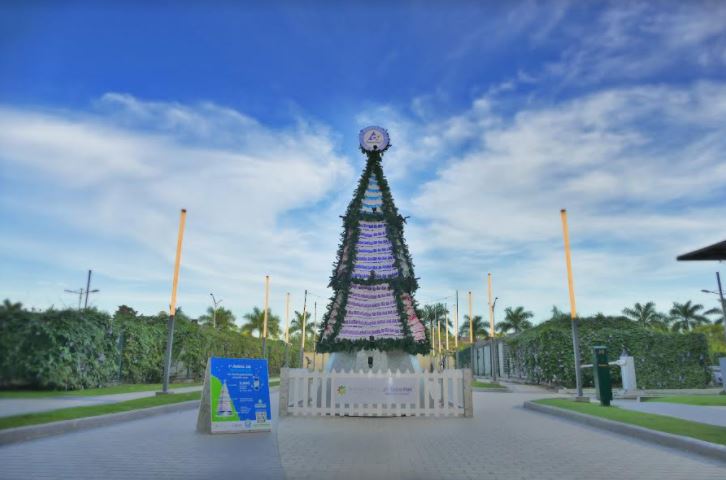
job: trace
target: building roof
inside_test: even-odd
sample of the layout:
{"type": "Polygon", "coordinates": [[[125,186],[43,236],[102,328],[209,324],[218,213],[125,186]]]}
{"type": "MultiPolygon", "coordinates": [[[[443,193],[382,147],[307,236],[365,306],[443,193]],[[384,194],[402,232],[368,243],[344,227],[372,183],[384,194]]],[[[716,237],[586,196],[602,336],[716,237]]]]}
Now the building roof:
{"type": "Polygon", "coordinates": [[[676,257],[678,261],[710,260],[726,260],[726,240],[708,246],[676,257]]]}

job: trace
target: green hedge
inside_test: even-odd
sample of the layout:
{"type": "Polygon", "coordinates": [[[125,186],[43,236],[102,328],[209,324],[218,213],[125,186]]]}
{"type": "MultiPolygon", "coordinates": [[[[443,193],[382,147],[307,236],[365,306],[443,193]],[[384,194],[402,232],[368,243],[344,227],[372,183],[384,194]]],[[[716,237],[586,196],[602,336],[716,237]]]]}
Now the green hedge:
{"type": "MultiPolygon", "coordinates": [[[[74,310],[48,310],[44,312],[31,312],[18,308],[9,308],[0,306],[0,387],[23,387],[66,390],[98,387],[118,382],[129,383],[158,383],[162,380],[168,316],[162,314],[155,316],[143,316],[132,313],[117,313],[112,317],[106,313],[91,309],[81,312],[74,310]]],[[[222,331],[198,324],[179,312],[176,319],[173,349],[173,364],[182,367],[176,377],[202,379],[208,356],[243,357],[261,357],[261,340],[230,330],[222,331]]],[[[271,374],[277,374],[284,363],[285,342],[270,339],[266,345],[271,374]]],[[[292,347],[289,354],[290,366],[295,367],[299,365],[299,347],[292,347]]]]}
{"type": "Polygon", "coordinates": [[[101,386],[113,381],[117,375],[118,353],[113,323],[107,314],[91,310],[82,314],[75,310],[50,310],[43,312],[29,312],[23,310],[2,308],[0,312],[0,385],[17,385],[48,389],[74,389],[101,386]]]}
{"type": "MultiPolygon", "coordinates": [[[[656,331],[644,328],[636,323],[623,318],[598,316],[579,320],[581,360],[586,364],[592,363],[592,345],[605,345],[608,349],[610,359],[615,360],[624,349],[634,357],[638,387],[651,389],[674,388],[702,388],[709,383],[709,375],[706,365],[708,358],[708,348],[706,337],[699,333],[673,333],[656,331]]],[[[510,372],[516,372],[530,382],[575,387],[574,360],[571,331],[571,321],[567,319],[554,319],[518,334],[503,339],[509,347],[508,354],[510,372]]],[[[583,369],[583,382],[585,386],[593,386],[592,369],[583,369]]],[[[619,369],[612,368],[613,380],[617,383],[621,381],[619,369]]]]}

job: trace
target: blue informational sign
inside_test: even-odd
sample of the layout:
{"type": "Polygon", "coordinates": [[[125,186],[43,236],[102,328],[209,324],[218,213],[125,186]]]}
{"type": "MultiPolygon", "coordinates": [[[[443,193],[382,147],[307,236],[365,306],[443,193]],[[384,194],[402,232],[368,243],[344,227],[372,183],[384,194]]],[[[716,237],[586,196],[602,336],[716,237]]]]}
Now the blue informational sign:
{"type": "Polygon", "coordinates": [[[212,357],[210,371],[211,429],[212,433],[229,433],[249,431],[271,431],[271,413],[268,376],[268,365],[265,359],[223,358],[212,357]]]}

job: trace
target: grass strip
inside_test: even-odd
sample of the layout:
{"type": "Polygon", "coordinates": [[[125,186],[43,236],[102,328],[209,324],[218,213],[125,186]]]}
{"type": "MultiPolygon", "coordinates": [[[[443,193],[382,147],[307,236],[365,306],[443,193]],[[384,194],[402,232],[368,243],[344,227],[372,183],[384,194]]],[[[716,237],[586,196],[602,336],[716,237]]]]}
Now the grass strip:
{"type": "Polygon", "coordinates": [[[475,381],[473,382],[472,383],[472,387],[477,388],[496,388],[501,389],[505,388],[505,387],[498,383],[490,382],[475,381]]]}
{"type": "Polygon", "coordinates": [[[623,423],[635,425],[646,428],[672,434],[685,436],[717,444],[726,445],[726,427],[704,424],[667,416],[628,410],[613,406],[603,407],[598,404],[577,402],[567,399],[542,399],[534,401],[536,403],[556,407],[623,423]]]}
{"type": "MultiPolygon", "coordinates": [[[[120,384],[107,387],[65,391],[55,390],[8,390],[0,391],[0,399],[27,398],[37,398],[60,397],[99,396],[117,394],[131,393],[151,391],[161,391],[163,385],[159,384],[120,384]]],[[[169,385],[170,389],[199,386],[202,384],[196,383],[177,383],[169,385]]]]}
{"type": "Polygon", "coordinates": [[[648,402],[657,402],[681,404],[701,406],[726,406],[726,395],[679,395],[677,396],[670,396],[658,397],[644,398],[641,400],[648,402]]]}
{"type": "Polygon", "coordinates": [[[25,414],[0,418],[0,430],[5,429],[82,418],[141,409],[158,406],[171,404],[200,399],[202,392],[193,392],[147,397],[121,402],[66,408],[42,412],[25,414]]]}

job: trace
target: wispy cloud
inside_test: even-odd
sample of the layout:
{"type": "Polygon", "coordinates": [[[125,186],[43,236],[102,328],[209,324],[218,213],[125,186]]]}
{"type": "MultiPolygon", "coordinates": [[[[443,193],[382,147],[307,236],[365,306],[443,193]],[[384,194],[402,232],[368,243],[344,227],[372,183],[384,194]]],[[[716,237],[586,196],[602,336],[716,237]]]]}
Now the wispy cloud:
{"type": "Polygon", "coordinates": [[[184,251],[185,285],[201,288],[205,297],[210,289],[221,290],[231,300],[236,297],[248,302],[265,272],[292,285],[318,285],[318,290],[324,289],[338,234],[320,239],[305,227],[314,220],[321,229],[337,226],[338,216],[320,221],[308,210],[355,179],[349,160],[335,153],[333,141],[325,129],[300,120],[287,129],[267,127],[235,111],[211,104],[189,105],[145,101],[116,93],[104,95],[93,112],[36,111],[7,108],[0,109],[0,160],[12,177],[13,186],[46,191],[41,197],[28,194],[19,199],[6,189],[0,200],[7,213],[13,211],[40,224],[51,221],[72,228],[75,234],[61,238],[63,256],[53,256],[53,231],[42,242],[23,231],[8,232],[3,241],[5,255],[29,259],[45,259],[56,266],[91,265],[101,274],[119,281],[158,281],[166,275],[174,243],[179,207],[189,209],[189,218],[184,251]],[[120,242],[126,243],[126,249],[117,248],[120,242]],[[284,215],[296,210],[296,216],[284,215]]]}
{"type": "MultiPolygon", "coordinates": [[[[461,272],[459,285],[471,284],[471,271],[496,271],[509,291],[506,302],[527,304],[541,313],[554,303],[562,304],[564,284],[551,280],[563,274],[559,209],[565,207],[571,211],[573,236],[581,279],[584,311],[610,310],[617,303],[649,296],[664,301],[691,294],[664,280],[679,268],[673,258],[688,247],[723,238],[726,232],[717,219],[726,217],[726,168],[722,153],[726,147],[726,84],[698,83],[683,88],[651,86],[604,90],[558,104],[521,109],[514,117],[497,114],[496,103],[485,97],[455,117],[466,120],[466,133],[441,149],[436,177],[422,185],[408,205],[412,216],[411,247],[417,258],[425,296],[429,294],[426,279],[437,279],[429,285],[432,290],[441,289],[461,272]],[[632,289],[633,280],[660,276],[665,277],[632,289]],[[527,293],[517,291],[517,279],[527,278],[527,293]]],[[[412,120],[407,129],[427,131],[428,125],[418,125],[412,120]]],[[[435,124],[442,130],[452,119],[446,118],[435,124]]],[[[398,159],[405,164],[417,157],[398,159]]]]}
{"type": "Polygon", "coordinates": [[[594,22],[567,22],[565,27],[550,33],[558,42],[570,45],[563,50],[558,60],[549,64],[546,69],[550,74],[563,79],[570,85],[576,82],[592,83],[607,80],[641,80],[656,74],[676,72],[683,73],[687,67],[691,75],[698,71],[707,72],[726,67],[726,5],[722,2],[697,2],[641,2],[629,3],[615,2],[599,13],[594,22]]]}

